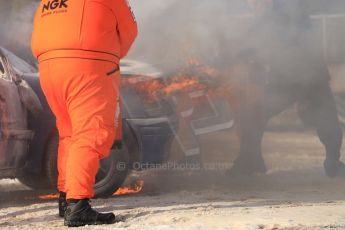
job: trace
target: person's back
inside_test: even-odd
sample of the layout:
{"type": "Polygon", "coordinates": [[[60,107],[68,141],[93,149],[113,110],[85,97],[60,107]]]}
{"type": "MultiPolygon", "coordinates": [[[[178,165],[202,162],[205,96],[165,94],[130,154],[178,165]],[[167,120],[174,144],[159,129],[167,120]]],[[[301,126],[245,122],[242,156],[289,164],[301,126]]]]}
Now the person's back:
{"type": "Polygon", "coordinates": [[[105,59],[118,63],[119,59],[126,55],[137,34],[137,28],[135,22],[127,9],[127,4],[122,0],[61,0],[57,1],[47,0],[42,0],[35,16],[34,23],[34,30],[32,36],[32,49],[34,54],[40,61],[56,57],[74,57],[80,55],[86,58],[105,59]],[[77,52],[78,50],[86,52],[77,52]],[[60,51],[58,52],[51,52],[52,51],[60,51]]]}

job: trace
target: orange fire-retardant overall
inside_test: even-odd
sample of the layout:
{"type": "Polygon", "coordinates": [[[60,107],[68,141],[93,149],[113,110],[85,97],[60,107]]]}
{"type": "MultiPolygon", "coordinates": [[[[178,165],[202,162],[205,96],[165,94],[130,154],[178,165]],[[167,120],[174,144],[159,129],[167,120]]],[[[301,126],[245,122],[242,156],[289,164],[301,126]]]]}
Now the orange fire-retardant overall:
{"type": "Polygon", "coordinates": [[[99,160],[107,156],[115,138],[118,126],[116,116],[119,112],[118,108],[119,92],[119,60],[126,55],[137,34],[137,27],[135,19],[126,0],[42,0],[35,16],[32,38],[32,49],[39,62],[40,78],[41,85],[48,102],[56,118],[57,126],[59,133],[58,168],[58,190],[67,193],[67,199],[77,199],[90,198],[94,196],[93,187],[99,164],[99,160]]]}

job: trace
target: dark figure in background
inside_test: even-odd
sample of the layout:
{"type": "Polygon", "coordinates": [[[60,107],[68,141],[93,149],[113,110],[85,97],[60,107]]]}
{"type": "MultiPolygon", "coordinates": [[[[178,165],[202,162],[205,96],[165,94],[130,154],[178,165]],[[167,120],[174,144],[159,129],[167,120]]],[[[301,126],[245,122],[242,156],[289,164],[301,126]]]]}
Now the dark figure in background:
{"type": "Polygon", "coordinates": [[[269,75],[261,97],[256,99],[255,103],[251,105],[244,105],[242,111],[241,108],[236,116],[239,124],[240,146],[240,155],[235,161],[233,166],[230,170],[230,174],[243,174],[266,173],[265,163],[261,153],[261,145],[264,131],[268,120],[297,102],[299,103],[299,113],[303,121],[315,127],[318,135],[326,150],[326,157],[324,164],[326,175],[330,177],[345,177],[345,164],[339,160],[343,134],[338,118],[334,98],[330,86],[330,75],[322,53],[321,45],[316,43],[311,20],[307,11],[308,7],[304,0],[247,0],[255,11],[256,17],[255,25],[249,33],[247,45],[244,49],[253,51],[258,60],[269,68],[269,75]]]}

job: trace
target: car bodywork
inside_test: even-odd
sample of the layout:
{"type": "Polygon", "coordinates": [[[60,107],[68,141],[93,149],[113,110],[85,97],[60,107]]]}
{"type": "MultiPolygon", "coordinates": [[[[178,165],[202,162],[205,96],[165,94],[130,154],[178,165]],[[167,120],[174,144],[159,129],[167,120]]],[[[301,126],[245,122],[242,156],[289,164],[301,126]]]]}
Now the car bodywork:
{"type": "Polygon", "coordinates": [[[29,111],[34,117],[43,110],[36,95],[27,83],[17,76],[14,69],[6,56],[5,50],[0,49],[0,125],[0,152],[2,153],[0,156],[0,173],[1,177],[13,177],[13,175],[17,174],[17,170],[24,167],[28,156],[27,146],[29,141],[33,138],[33,130],[29,130],[27,117],[29,111]]]}
{"type": "MultiPolygon", "coordinates": [[[[42,170],[45,158],[44,154],[47,142],[56,132],[55,119],[45,99],[39,83],[39,77],[36,69],[25,62],[6,49],[0,48],[0,60],[2,64],[0,68],[0,106],[1,115],[0,119],[1,123],[0,150],[0,178],[14,178],[22,174],[39,174],[42,170]],[[19,90],[20,86],[27,90],[19,90]]],[[[129,87],[124,87],[121,92],[123,125],[123,139],[129,142],[130,162],[151,163],[158,163],[162,161],[166,152],[173,138],[174,129],[176,129],[178,124],[177,116],[171,108],[169,102],[163,99],[149,105],[142,99],[141,95],[129,87]]],[[[139,62],[127,61],[122,65],[123,69],[122,79],[132,79],[141,78],[144,74],[147,80],[160,78],[158,71],[148,65],[139,62]]]]}

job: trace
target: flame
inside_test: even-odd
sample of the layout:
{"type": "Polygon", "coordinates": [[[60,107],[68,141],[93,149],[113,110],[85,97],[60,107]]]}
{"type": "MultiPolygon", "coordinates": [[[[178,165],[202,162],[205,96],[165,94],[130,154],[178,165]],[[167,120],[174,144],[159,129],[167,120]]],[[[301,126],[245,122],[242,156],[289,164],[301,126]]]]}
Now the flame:
{"type": "Polygon", "coordinates": [[[187,59],[186,66],[180,69],[177,74],[165,76],[165,78],[151,78],[148,76],[138,76],[135,78],[123,79],[123,83],[129,88],[133,89],[138,93],[142,94],[143,98],[148,99],[144,102],[150,102],[157,101],[159,98],[172,96],[172,94],[187,95],[192,92],[201,91],[201,90],[206,94],[216,98],[226,99],[231,105],[242,102],[243,95],[254,100],[261,96],[261,95],[266,79],[262,66],[258,68],[261,63],[251,62],[238,63],[217,69],[207,65],[197,58],[192,57],[187,59]]]}
{"type": "Polygon", "coordinates": [[[165,88],[164,84],[160,81],[156,79],[152,79],[139,76],[136,77],[140,78],[139,80],[125,79],[122,82],[122,86],[124,86],[124,85],[134,89],[137,92],[145,94],[146,98],[150,100],[154,100],[155,96],[155,93],[159,92],[163,89],[165,88]]]}
{"type": "Polygon", "coordinates": [[[144,181],[142,180],[140,180],[131,185],[119,188],[113,195],[118,196],[124,195],[133,194],[139,193],[143,189],[144,185],[144,181]]]}
{"type": "MultiPolygon", "coordinates": [[[[144,182],[143,180],[139,180],[132,184],[131,185],[119,188],[113,195],[116,196],[126,195],[130,194],[134,194],[138,193],[142,190],[144,186],[144,182]]],[[[51,194],[39,195],[38,198],[42,200],[55,200],[59,198],[59,194],[57,193],[53,193],[51,194]]]]}
{"type": "Polygon", "coordinates": [[[58,199],[59,195],[58,193],[54,193],[54,194],[41,195],[37,197],[40,199],[45,200],[49,200],[58,199]]]}
{"type": "MultiPolygon", "coordinates": [[[[216,69],[202,62],[200,59],[194,57],[187,59],[185,66],[180,69],[177,73],[167,75],[163,78],[155,78],[147,76],[140,76],[133,78],[123,79],[124,84],[129,88],[140,94],[146,103],[152,103],[163,98],[168,98],[171,96],[178,96],[176,107],[178,112],[182,112],[188,104],[190,100],[190,93],[196,92],[200,92],[200,94],[209,96],[216,99],[226,100],[229,104],[235,110],[241,109],[243,104],[250,104],[259,103],[256,101],[262,98],[264,85],[266,80],[266,74],[263,74],[262,67],[258,68],[258,63],[252,62],[237,63],[216,69]]],[[[205,104],[205,97],[193,97],[193,103],[205,104]]]]}
{"type": "Polygon", "coordinates": [[[122,84],[134,89],[137,92],[142,93],[151,101],[158,97],[170,96],[172,94],[180,92],[189,92],[195,90],[205,89],[209,88],[210,82],[217,79],[215,77],[220,75],[217,70],[203,64],[196,58],[192,58],[187,61],[187,66],[181,70],[179,74],[166,77],[164,82],[160,79],[151,79],[148,77],[143,76],[139,76],[135,79],[124,79],[122,84]]]}
{"type": "Polygon", "coordinates": [[[219,75],[219,71],[218,71],[215,69],[202,63],[202,61],[195,57],[191,58],[187,61],[187,65],[186,69],[194,69],[200,74],[205,74],[209,76],[209,77],[213,77],[219,75]]]}
{"type": "Polygon", "coordinates": [[[179,76],[178,77],[172,78],[172,79],[168,85],[162,89],[165,95],[169,95],[176,92],[181,91],[187,91],[193,89],[202,88],[203,86],[201,85],[199,80],[195,77],[191,77],[185,76],[187,77],[179,76]]]}

